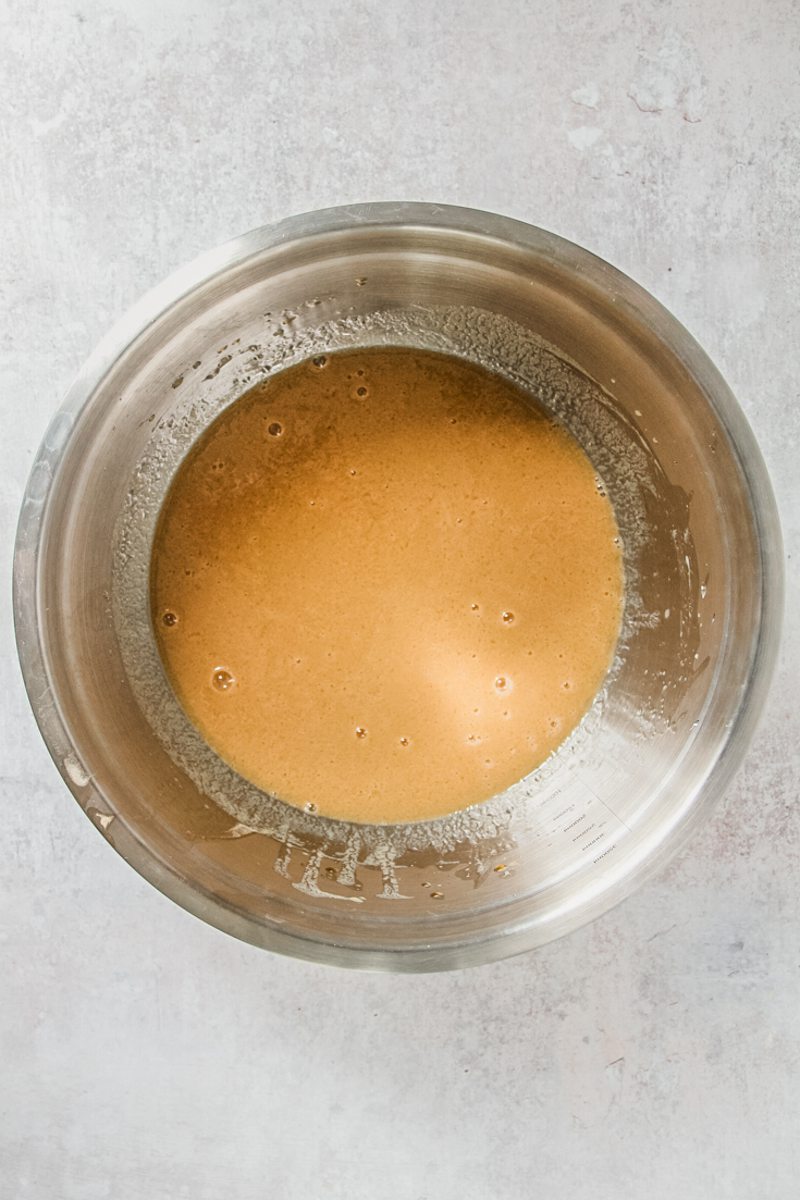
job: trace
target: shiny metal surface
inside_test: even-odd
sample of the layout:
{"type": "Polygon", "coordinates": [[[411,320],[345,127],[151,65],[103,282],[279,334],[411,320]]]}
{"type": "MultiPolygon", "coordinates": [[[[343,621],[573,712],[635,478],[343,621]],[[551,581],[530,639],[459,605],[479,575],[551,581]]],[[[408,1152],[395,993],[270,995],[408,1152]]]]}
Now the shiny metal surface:
{"type": "Polygon", "coordinates": [[[481,962],[536,946],[604,912],[675,851],[720,793],[738,764],[762,704],[777,645],[781,600],[780,532],[768,479],[747,423],[722,379],[687,332],[641,288],[584,250],[531,226],[470,210],[398,203],[312,213],[249,234],[205,256],[148,295],[97,348],[49,429],[31,475],[20,520],[15,563],[15,612],[19,650],[29,694],[43,735],[74,796],[116,849],[147,879],[199,917],[255,944],[321,961],[398,970],[429,970],[481,962]],[[247,788],[192,739],[154,661],[143,596],[149,534],[172,471],[203,425],[265,373],[319,348],[402,340],[466,355],[515,377],[583,439],[614,502],[624,538],[628,581],[624,639],[604,696],[564,749],[510,793],[452,823],[381,830],[321,824],[247,788]]]}

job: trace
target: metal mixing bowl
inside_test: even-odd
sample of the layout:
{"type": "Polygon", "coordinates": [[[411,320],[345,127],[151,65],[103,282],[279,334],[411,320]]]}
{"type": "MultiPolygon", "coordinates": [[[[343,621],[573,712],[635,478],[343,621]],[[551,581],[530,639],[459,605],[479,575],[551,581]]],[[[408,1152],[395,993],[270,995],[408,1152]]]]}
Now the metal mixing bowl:
{"type": "Polygon", "coordinates": [[[694,340],[651,296],[606,263],[550,233],[491,214],[424,204],[377,204],[312,213],[247,234],[201,258],[149,294],[105,339],[84,368],[44,438],[24,498],[15,557],[15,613],[20,657],[32,706],[47,744],[74,797],[119,853],[156,887],[201,918],[257,945],[328,963],[416,971],[475,964],[537,946],[603,913],[661,865],[708,811],[740,762],[764,698],[779,634],[782,587],[779,524],[765,468],[747,423],[723,380],[694,340]],[[160,503],[186,449],[215,415],[266,374],[320,351],[374,344],[409,344],[463,355],[517,381],[582,440],[614,504],[626,552],[626,598],[622,639],[607,684],[580,728],[544,766],[500,797],[440,822],[381,828],[322,821],[259,792],[227,768],[190,728],[170,689],[157,656],[147,606],[149,547],[160,503]]]}

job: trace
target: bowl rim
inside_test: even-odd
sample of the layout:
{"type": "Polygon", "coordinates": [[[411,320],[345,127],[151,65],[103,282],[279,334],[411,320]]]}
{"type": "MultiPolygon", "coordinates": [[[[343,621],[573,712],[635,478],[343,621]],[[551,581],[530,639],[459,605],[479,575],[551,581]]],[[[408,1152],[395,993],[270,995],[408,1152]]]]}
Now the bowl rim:
{"type": "Polygon", "coordinates": [[[218,898],[194,886],[157,859],[131,828],[116,820],[111,844],[138,873],[180,906],[207,923],[252,944],[310,961],[378,970],[418,972],[458,968],[494,961],[540,946],[599,917],[627,897],[679,851],[722,794],[743,759],[763,708],[777,657],[783,608],[783,549],[778,510],[763,457],[747,419],[720,372],[684,326],[645,289],[603,259],[561,236],[514,218],[465,207],[410,201],[355,204],[311,211],[253,229],[202,254],[146,292],[112,327],[85,361],[48,426],[32,466],[23,497],[14,548],[13,613],[18,654],[29,703],[49,753],[72,794],[89,815],[85,781],[69,769],[71,742],[49,682],[37,602],[42,523],[49,491],[75,419],[117,359],[159,318],[218,274],[272,248],[321,235],[373,226],[398,231],[418,227],[487,237],[546,257],[602,288],[614,301],[631,307],[691,373],[728,434],[745,483],[756,532],[761,571],[760,616],[744,693],[711,769],[675,813],[645,842],[625,873],[553,917],[520,921],[516,926],[450,943],[386,949],[338,945],[255,923],[218,898]]]}

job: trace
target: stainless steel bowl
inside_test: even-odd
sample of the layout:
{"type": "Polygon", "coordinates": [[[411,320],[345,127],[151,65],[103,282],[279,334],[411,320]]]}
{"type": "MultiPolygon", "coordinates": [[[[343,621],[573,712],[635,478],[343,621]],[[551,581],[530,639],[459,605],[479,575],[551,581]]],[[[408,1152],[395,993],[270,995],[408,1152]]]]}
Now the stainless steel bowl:
{"type": "Polygon", "coordinates": [[[328,963],[416,971],[461,966],[511,955],[561,935],[606,911],[667,859],[708,811],[740,762],[764,697],[778,642],[782,590],[779,524],[765,468],[747,423],[722,378],[687,332],[648,294],[605,262],[550,233],[491,214],[424,204],[379,204],[317,212],[252,232],[201,258],[149,294],[96,349],[47,432],[27,488],[17,537],[14,586],[19,653],[32,706],[49,749],[75,798],[120,854],[159,889],[209,923],[261,946],[328,963]],[[149,542],[161,500],[186,449],[218,412],[266,374],[314,352],[367,344],[409,344],[462,354],[517,381],[578,435],[595,462],[616,508],[625,548],[626,602],[622,641],[605,689],[578,731],[541,769],[501,796],[448,820],[384,828],[320,821],[254,789],[217,759],[186,722],[161,670],[146,609],[149,542]]]}

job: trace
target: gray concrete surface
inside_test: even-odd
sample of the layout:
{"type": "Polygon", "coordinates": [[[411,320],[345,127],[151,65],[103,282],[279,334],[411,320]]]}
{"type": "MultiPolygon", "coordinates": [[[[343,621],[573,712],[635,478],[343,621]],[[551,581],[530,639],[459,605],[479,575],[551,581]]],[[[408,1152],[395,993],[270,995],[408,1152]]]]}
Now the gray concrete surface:
{"type": "Polygon", "coordinates": [[[282,960],[238,943],[188,917],[138,878],[97,835],[65,791],[40,742],[18,678],[6,585],[2,594],[2,721],[0,1197],[4,1200],[259,1200],[267,1198],[482,1200],[487,1196],[572,1200],[787,1200],[798,1195],[800,1120],[800,826],[798,822],[798,438],[798,199],[800,9],[789,0],[503,2],[159,0],[3,0],[0,4],[0,362],[3,415],[0,484],[3,570],[10,573],[13,524],[33,452],[63,390],[102,331],[147,287],[197,252],[237,232],[295,211],[364,199],[424,198],[485,207],[537,222],[593,248],[650,288],[698,337],[728,376],[759,436],[781,502],[790,577],[784,655],[767,714],[744,767],[710,824],[658,880],[603,920],[542,952],[471,972],[419,978],[360,976],[282,960]]]}

